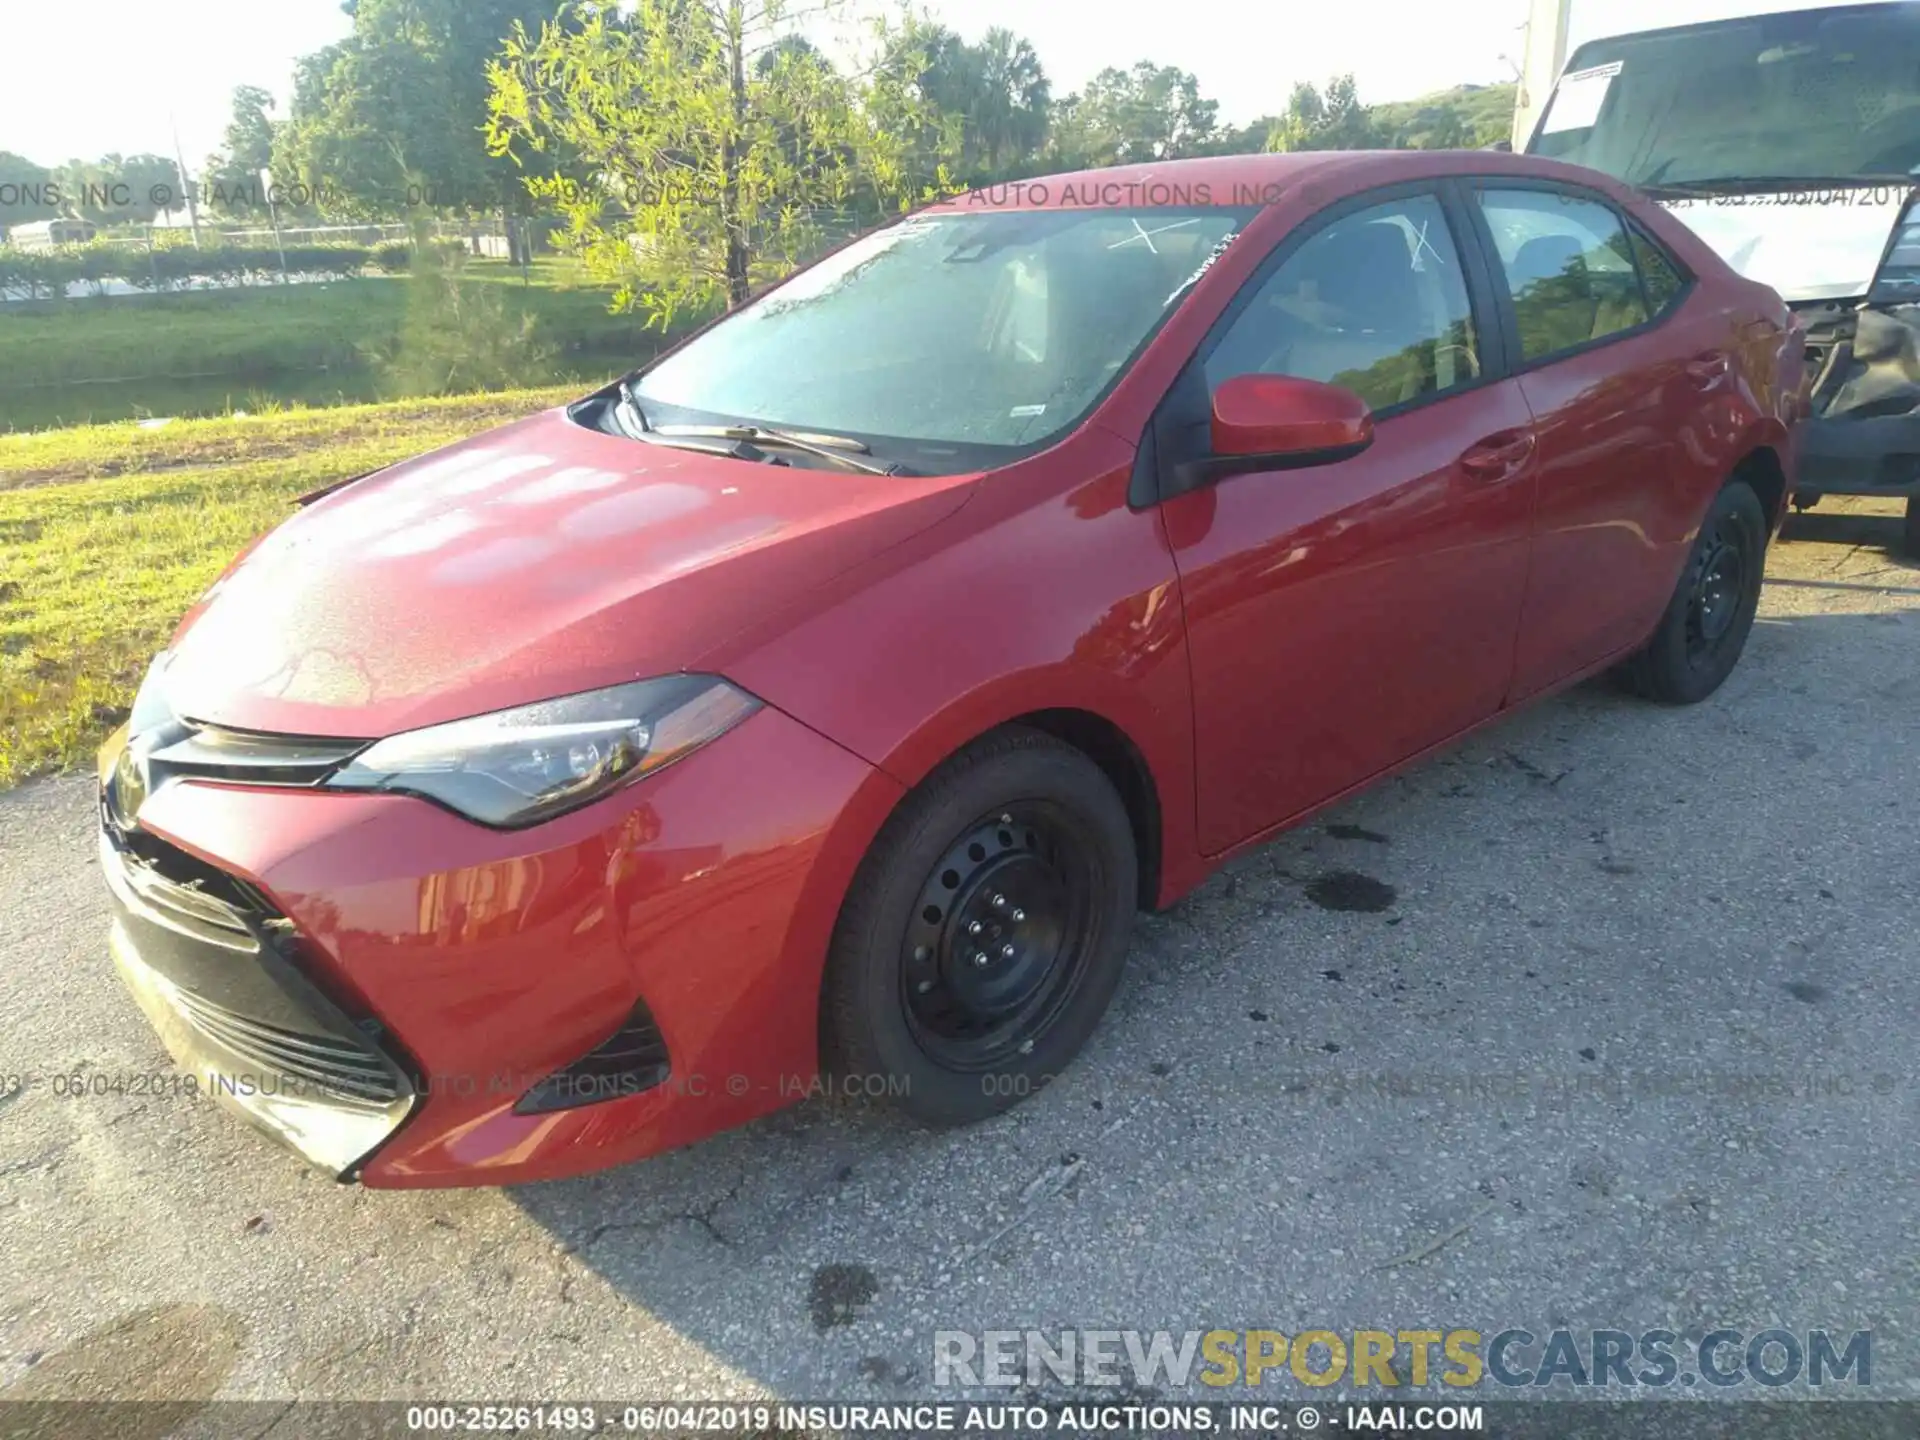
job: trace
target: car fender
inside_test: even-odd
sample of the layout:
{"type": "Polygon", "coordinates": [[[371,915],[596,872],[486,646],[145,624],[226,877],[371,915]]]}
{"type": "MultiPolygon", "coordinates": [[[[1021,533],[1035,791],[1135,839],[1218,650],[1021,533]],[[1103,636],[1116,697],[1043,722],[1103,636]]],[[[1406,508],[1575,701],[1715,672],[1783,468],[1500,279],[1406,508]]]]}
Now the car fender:
{"type": "MultiPolygon", "coordinates": [[[[945,759],[1002,724],[1047,711],[1082,712],[1117,732],[1143,761],[1160,809],[1161,899],[1195,878],[1190,677],[1177,572],[1156,510],[1130,510],[1125,502],[1134,446],[1091,426],[1054,451],[989,476],[963,511],[887,556],[885,585],[850,579],[708,665],[851,752],[909,791],[945,759]],[[1061,555],[1099,557],[1080,565],[1061,565],[1061,555]]],[[[863,850],[884,821],[883,815],[863,838],[863,850]]]]}

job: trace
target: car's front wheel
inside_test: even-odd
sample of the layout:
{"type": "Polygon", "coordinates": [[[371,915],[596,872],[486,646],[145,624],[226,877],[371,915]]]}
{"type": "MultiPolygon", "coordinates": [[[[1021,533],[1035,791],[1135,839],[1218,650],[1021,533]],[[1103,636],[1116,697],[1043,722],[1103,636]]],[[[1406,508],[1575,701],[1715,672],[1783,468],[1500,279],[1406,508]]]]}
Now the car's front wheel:
{"type": "Polygon", "coordinates": [[[1906,506],[1903,533],[1903,550],[1906,555],[1920,560],[1920,496],[1909,497],[1906,506]]]}
{"type": "Polygon", "coordinates": [[[1755,620],[1764,574],[1768,534],[1765,511],[1751,486],[1737,479],[1721,489],[1705,516],[1669,606],[1649,643],[1621,668],[1628,686],[1648,698],[1675,704],[1691,704],[1705,699],[1719,689],[1739,660],[1755,620]]]}
{"type": "Polygon", "coordinates": [[[1120,979],[1138,890],[1136,848],[1127,810],[1102,770],[1081,752],[1035,729],[1009,728],[989,736],[947,761],[905,800],[878,837],[847,894],[830,955],[822,1004],[826,1065],[848,1092],[884,1096],[923,1123],[964,1124],[999,1113],[1048,1084],[1079,1052],[1106,1010],[1120,979]]]}

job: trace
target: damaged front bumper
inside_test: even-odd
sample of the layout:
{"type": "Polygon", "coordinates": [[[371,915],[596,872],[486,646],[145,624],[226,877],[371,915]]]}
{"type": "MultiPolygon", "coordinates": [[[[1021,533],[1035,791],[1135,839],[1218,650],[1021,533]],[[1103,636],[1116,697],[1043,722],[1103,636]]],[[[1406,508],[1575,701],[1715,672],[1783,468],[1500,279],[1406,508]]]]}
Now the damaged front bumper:
{"type": "Polygon", "coordinates": [[[1828,494],[1920,497],[1920,304],[1876,304],[1858,299],[1799,304],[1793,307],[1807,331],[1808,371],[1813,378],[1809,393],[1809,417],[1802,427],[1797,498],[1803,505],[1828,494]]]}

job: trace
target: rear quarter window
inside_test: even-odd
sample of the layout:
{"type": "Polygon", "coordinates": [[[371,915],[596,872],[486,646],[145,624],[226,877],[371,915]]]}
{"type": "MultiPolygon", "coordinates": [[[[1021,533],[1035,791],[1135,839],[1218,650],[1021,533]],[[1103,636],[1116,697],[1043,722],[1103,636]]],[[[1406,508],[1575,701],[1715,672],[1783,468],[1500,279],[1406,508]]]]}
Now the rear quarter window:
{"type": "Polygon", "coordinates": [[[1688,279],[1664,248],[1645,234],[1635,225],[1629,231],[1632,253],[1640,271],[1649,307],[1654,317],[1666,314],[1679,302],[1688,285],[1688,279]]]}

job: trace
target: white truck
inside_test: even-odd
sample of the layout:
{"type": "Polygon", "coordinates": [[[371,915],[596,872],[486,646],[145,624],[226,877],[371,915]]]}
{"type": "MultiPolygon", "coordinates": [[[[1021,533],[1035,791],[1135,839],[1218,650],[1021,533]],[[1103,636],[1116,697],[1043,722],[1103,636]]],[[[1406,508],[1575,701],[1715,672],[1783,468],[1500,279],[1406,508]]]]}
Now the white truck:
{"type": "Polygon", "coordinates": [[[1741,273],[1769,284],[1789,302],[1808,330],[1812,414],[1803,430],[1796,502],[1805,507],[1832,493],[1905,497],[1907,551],[1920,556],[1920,204],[1920,2],[1762,4],[1718,0],[1535,0],[1514,148],[1590,166],[1641,188],[1669,207],[1741,273]],[[1634,23],[1658,15],[1658,29],[1634,23]]]}

